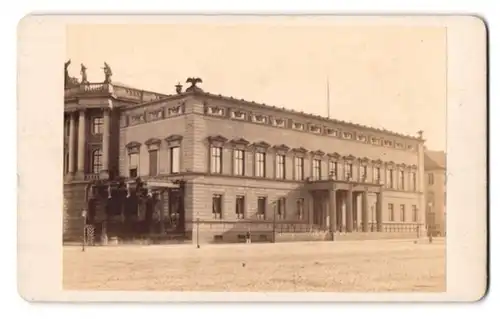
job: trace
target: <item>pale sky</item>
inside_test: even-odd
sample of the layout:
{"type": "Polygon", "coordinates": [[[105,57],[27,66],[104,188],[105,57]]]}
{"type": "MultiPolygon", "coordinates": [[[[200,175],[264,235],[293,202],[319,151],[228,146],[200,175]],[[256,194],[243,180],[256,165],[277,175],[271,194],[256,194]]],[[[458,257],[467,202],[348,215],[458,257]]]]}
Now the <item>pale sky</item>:
{"type": "Polygon", "coordinates": [[[200,77],[204,82],[198,86],[209,92],[325,116],[327,112],[326,83],[329,77],[330,89],[330,113],[333,118],[412,135],[422,129],[429,149],[445,150],[446,134],[446,31],[442,28],[379,26],[362,27],[244,24],[221,25],[209,24],[180,24],[146,25],[76,25],[67,27],[67,59],[71,58],[70,75],[80,77],[80,63],[86,64],[89,82],[102,82],[104,76],[101,68],[106,60],[113,72],[113,80],[139,88],[169,94],[175,93],[174,85],[180,82],[186,87],[185,80],[189,77],[200,77]]]}

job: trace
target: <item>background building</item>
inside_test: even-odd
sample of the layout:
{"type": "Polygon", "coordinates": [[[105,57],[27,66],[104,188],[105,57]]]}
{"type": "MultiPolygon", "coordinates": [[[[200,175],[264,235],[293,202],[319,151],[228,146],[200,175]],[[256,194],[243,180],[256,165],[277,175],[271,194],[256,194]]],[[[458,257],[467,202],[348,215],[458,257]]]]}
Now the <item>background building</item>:
{"type": "Polygon", "coordinates": [[[65,188],[64,238],[71,241],[80,237],[83,222],[95,225],[97,233],[120,237],[159,236],[176,233],[188,238],[196,236],[206,241],[237,240],[249,230],[255,240],[274,240],[277,232],[280,239],[329,239],[334,234],[385,234],[414,236],[425,226],[424,171],[424,142],[421,131],[417,137],[409,136],[254,102],[204,92],[198,85],[201,79],[189,78],[191,85],[183,91],[179,84],[172,95],[144,91],[112,82],[109,69],[102,83],[68,81],[65,90],[65,149],[64,160],[65,188]],[[81,217],[82,208],[89,211],[85,219],[81,217]]]}
{"type": "Polygon", "coordinates": [[[446,235],[446,154],[442,151],[437,151],[425,150],[425,171],[426,179],[425,183],[426,193],[426,203],[427,227],[433,231],[433,234],[442,236],[446,235]]]}

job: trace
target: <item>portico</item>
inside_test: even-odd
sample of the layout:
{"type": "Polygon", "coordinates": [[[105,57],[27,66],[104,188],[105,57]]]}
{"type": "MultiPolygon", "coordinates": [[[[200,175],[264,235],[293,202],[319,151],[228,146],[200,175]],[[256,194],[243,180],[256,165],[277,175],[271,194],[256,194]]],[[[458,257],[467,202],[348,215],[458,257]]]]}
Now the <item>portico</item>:
{"type": "Polygon", "coordinates": [[[371,231],[370,223],[376,223],[376,231],[382,231],[382,187],[378,184],[331,180],[325,180],[321,181],[314,181],[307,184],[312,200],[312,208],[310,212],[309,220],[312,228],[333,232],[354,232],[358,231],[365,232],[371,231]],[[375,212],[375,216],[370,216],[369,207],[369,194],[376,194],[375,212]],[[375,220],[370,220],[370,217],[375,217],[375,220]]]}

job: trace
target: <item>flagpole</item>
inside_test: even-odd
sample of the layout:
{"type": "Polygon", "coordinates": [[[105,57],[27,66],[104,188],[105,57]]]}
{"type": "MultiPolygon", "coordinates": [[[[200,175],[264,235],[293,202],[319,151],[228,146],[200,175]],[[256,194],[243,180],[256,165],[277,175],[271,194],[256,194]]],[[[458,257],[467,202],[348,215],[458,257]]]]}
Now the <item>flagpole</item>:
{"type": "Polygon", "coordinates": [[[327,77],[327,117],[330,118],[330,94],[329,81],[329,77],[327,77]]]}

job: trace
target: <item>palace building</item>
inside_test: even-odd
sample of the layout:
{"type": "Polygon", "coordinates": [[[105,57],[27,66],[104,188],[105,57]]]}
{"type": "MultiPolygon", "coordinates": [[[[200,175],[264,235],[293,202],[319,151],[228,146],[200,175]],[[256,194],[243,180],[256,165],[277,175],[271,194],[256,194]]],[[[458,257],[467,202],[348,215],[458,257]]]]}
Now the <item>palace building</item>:
{"type": "Polygon", "coordinates": [[[110,69],[102,83],[90,83],[69,78],[66,71],[64,122],[64,241],[81,240],[83,225],[94,225],[97,241],[106,241],[111,238],[121,241],[137,238],[166,238],[174,235],[188,240],[219,241],[239,241],[248,231],[254,240],[330,240],[356,234],[362,237],[389,235],[415,236],[424,231],[426,213],[424,193],[424,140],[420,131],[417,136],[410,136],[250,101],[204,92],[197,77],[188,79],[191,85],[185,89],[178,83],[173,94],[150,92],[111,82],[110,69]]]}

